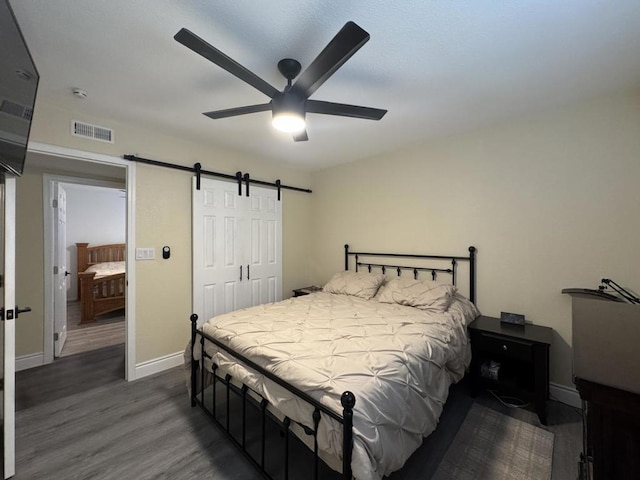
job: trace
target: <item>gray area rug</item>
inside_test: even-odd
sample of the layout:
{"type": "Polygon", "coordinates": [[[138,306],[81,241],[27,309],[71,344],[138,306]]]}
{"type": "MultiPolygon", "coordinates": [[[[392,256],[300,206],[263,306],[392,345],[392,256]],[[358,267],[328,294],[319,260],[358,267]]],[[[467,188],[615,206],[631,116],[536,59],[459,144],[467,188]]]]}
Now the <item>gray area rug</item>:
{"type": "Polygon", "coordinates": [[[551,476],[554,435],[550,432],[474,403],[433,477],[434,480],[549,480],[551,476]]]}

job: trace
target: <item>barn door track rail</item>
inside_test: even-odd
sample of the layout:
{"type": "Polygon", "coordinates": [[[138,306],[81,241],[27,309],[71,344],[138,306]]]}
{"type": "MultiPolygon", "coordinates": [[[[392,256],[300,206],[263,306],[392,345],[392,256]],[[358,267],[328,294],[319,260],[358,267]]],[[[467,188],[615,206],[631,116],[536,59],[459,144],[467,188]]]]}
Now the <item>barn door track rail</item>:
{"type": "Polygon", "coordinates": [[[243,173],[239,171],[234,174],[228,174],[206,170],[203,170],[200,163],[195,163],[192,167],[144,158],[133,155],[124,155],[123,158],[127,160],[145,164],[168,168],[192,173],[196,175],[196,188],[200,191],[200,181],[201,175],[204,175],[237,181],[240,195],[241,195],[242,185],[243,180],[246,185],[246,196],[249,196],[249,183],[276,188],[278,192],[278,200],[281,200],[280,189],[284,189],[308,193],[312,193],[312,190],[283,184],[279,179],[274,182],[269,182],[250,178],[249,173],[243,173]]]}

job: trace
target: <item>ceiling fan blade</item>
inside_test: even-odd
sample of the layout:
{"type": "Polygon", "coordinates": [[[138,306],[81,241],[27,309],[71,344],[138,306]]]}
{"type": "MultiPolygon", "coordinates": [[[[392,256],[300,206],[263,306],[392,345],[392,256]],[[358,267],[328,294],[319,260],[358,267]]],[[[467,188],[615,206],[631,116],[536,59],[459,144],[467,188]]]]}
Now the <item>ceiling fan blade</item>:
{"type": "Polygon", "coordinates": [[[387,110],[368,107],[358,106],[331,102],[311,100],[307,100],[306,105],[306,113],[313,113],[333,115],[374,120],[380,120],[387,112],[387,110]]]}
{"type": "Polygon", "coordinates": [[[254,113],[271,110],[271,102],[264,104],[246,106],[220,110],[202,113],[210,118],[214,119],[218,119],[241,115],[249,114],[254,113]]]}
{"type": "Polygon", "coordinates": [[[304,141],[308,141],[308,136],[306,130],[302,130],[304,131],[298,132],[293,134],[293,140],[296,142],[304,141]]]}
{"type": "Polygon", "coordinates": [[[301,98],[308,98],[341,66],[359,49],[368,41],[370,37],[368,33],[356,24],[350,21],[345,24],[344,26],[300,76],[293,86],[291,87],[290,92],[295,94],[301,98]]]}
{"type": "Polygon", "coordinates": [[[188,48],[222,68],[233,75],[247,83],[271,98],[280,92],[274,87],[217,49],[187,29],[183,28],[174,36],[174,39],[188,48]]]}

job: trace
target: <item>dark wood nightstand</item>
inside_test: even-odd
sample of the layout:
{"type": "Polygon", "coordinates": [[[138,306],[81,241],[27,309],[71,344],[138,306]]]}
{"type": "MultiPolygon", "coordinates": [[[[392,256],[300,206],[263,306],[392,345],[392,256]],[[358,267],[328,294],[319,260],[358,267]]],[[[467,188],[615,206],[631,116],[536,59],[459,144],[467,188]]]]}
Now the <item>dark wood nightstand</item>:
{"type": "Polygon", "coordinates": [[[494,389],[506,395],[514,396],[533,403],[542,425],[547,425],[547,402],[549,395],[549,349],[552,339],[552,328],[529,324],[517,325],[501,323],[499,318],[480,316],[469,325],[472,352],[471,373],[472,394],[474,395],[482,388],[494,389]],[[498,362],[500,366],[496,379],[482,373],[482,365],[491,361],[498,362]]]}
{"type": "Polygon", "coordinates": [[[311,286],[302,288],[294,289],[293,292],[293,296],[296,297],[311,294],[309,293],[313,293],[324,290],[323,289],[323,287],[315,286],[311,286]]]}

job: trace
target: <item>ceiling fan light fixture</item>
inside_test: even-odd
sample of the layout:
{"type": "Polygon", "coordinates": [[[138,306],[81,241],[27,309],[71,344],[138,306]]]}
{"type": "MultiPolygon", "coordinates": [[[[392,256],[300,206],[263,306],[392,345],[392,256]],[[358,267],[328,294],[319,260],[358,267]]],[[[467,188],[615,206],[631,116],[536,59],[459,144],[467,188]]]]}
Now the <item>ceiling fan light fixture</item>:
{"type": "Polygon", "coordinates": [[[281,131],[291,133],[299,132],[305,129],[306,125],[305,118],[305,102],[297,97],[283,94],[279,94],[272,99],[272,123],[275,128],[281,131]]]}
{"type": "Polygon", "coordinates": [[[272,123],[275,128],[281,131],[290,133],[299,132],[305,129],[306,125],[305,118],[298,113],[284,111],[284,112],[273,113],[272,123]]]}

